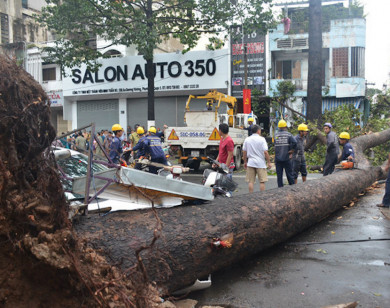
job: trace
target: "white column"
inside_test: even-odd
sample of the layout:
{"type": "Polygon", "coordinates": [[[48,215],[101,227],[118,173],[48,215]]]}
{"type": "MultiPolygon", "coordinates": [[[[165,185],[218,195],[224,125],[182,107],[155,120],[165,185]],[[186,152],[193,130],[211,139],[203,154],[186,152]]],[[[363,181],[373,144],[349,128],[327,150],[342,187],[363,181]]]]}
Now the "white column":
{"type": "Polygon", "coordinates": [[[122,98],[120,99],[119,100],[119,123],[123,128],[125,131],[126,133],[127,129],[127,100],[126,98],[122,98]]]}
{"type": "Polygon", "coordinates": [[[351,77],[352,68],[351,61],[352,57],[351,53],[352,51],[352,47],[348,47],[348,76],[346,77],[351,77]]]}
{"type": "Polygon", "coordinates": [[[70,120],[71,120],[72,124],[72,130],[76,129],[77,127],[77,101],[73,102],[71,102],[71,110],[72,116],[70,120]]]}

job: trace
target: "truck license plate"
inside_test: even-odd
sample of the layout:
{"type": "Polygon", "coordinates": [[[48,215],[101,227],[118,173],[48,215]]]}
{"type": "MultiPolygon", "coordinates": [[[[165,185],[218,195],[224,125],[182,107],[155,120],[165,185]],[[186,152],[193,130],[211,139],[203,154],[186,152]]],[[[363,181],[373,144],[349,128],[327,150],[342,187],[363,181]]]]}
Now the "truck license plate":
{"type": "Polygon", "coordinates": [[[198,151],[191,151],[191,156],[194,157],[199,157],[200,156],[200,152],[198,151]]]}

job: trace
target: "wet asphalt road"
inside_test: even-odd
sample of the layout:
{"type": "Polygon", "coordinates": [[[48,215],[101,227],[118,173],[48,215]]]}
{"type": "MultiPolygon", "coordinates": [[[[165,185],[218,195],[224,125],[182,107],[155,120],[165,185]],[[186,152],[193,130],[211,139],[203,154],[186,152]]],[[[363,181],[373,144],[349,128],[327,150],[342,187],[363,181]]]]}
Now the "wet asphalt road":
{"type": "MultiPolygon", "coordinates": [[[[383,184],[381,187],[370,191],[350,208],[341,210],[318,224],[288,241],[234,266],[213,274],[211,288],[192,293],[187,297],[199,301],[197,308],[203,305],[220,305],[226,307],[287,307],[291,308],[310,307],[320,307],[358,301],[358,307],[377,307],[386,308],[390,306],[390,220],[386,219],[375,205],[380,202],[384,192],[383,184]],[[306,244],[314,242],[319,244],[306,244]]],[[[239,171],[233,176],[239,185],[236,195],[247,193],[244,171],[239,171]]],[[[201,176],[201,172],[184,176],[186,180],[199,183],[201,176]]],[[[276,176],[270,176],[265,189],[276,189],[276,176]]],[[[322,178],[320,174],[309,174],[309,180],[322,178]]],[[[260,189],[256,183],[255,191],[260,189]]]]}

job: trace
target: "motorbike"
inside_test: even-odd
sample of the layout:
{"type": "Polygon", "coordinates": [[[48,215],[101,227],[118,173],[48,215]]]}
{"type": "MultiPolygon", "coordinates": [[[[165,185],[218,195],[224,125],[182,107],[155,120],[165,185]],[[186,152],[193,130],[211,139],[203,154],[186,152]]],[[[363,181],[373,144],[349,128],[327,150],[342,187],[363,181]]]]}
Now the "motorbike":
{"type": "Polygon", "coordinates": [[[203,186],[212,187],[214,196],[221,195],[225,197],[232,197],[232,192],[237,188],[238,184],[231,179],[229,169],[236,167],[233,165],[228,167],[226,164],[220,163],[212,158],[208,157],[208,162],[213,166],[212,169],[208,169],[204,170],[202,182],[203,186]]]}

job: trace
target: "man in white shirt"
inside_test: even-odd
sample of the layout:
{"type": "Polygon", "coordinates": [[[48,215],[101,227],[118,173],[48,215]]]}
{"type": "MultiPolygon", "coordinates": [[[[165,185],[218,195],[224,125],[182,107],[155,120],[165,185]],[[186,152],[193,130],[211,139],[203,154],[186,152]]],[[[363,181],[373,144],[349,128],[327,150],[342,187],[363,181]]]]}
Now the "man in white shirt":
{"type": "Polygon", "coordinates": [[[267,175],[267,168],[270,169],[271,165],[270,158],[268,152],[268,146],[264,137],[261,136],[261,128],[257,125],[252,126],[252,135],[245,140],[243,147],[244,168],[247,170],[246,175],[246,181],[248,184],[249,193],[252,193],[254,189],[254,184],[256,180],[256,176],[257,174],[260,184],[260,191],[265,191],[265,182],[268,182],[267,175]]]}

